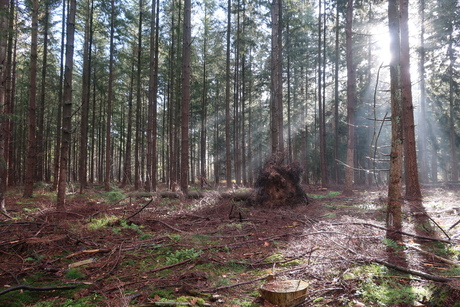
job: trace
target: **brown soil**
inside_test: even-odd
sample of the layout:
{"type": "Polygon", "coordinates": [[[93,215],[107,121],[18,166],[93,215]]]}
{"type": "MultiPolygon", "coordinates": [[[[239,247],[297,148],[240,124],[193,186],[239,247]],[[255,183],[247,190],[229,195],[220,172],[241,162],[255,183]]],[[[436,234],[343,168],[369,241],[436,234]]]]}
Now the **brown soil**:
{"type": "MultiPolygon", "coordinates": [[[[7,210],[14,219],[0,218],[0,291],[29,283],[32,276],[40,276],[39,286],[76,285],[72,293],[73,299],[97,295],[101,299],[96,306],[131,306],[145,304],[159,299],[160,295],[152,295],[153,291],[168,290],[178,297],[182,295],[197,297],[201,296],[212,306],[239,306],[242,301],[263,303],[257,296],[257,291],[267,278],[306,280],[310,283],[308,297],[303,306],[360,306],[362,299],[357,291],[360,281],[352,278],[344,278],[351,268],[379,259],[388,260],[387,249],[384,244],[385,190],[358,190],[353,197],[346,197],[310,186],[304,188],[311,196],[309,204],[283,208],[248,207],[239,202],[219,198],[216,193],[207,193],[205,198],[190,200],[175,200],[155,199],[144,209],[126,221],[150,200],[143,197],[128,197],[115,203],[101,202],[96,191],[83,195],[74,195],[68,203],[66,212],[57,212],[53,209],[54,203],[44,194],[31,200],[22,200],[20,191],[8,193],[7,210]],[[104,217],[114,217],[105,227],[93,231],[89,224],[104,217]],[[197,252],[191,259],[177,257],[177,261],[170,261],[173,255],[188,252],[197,252]],[[69,267],[77,267],[82,276],[73,277],[68,274],[69,267]]],[[[459,192],[438,188],[424,191],[423,205],[429,216],[445,231],[460,219],[457,204],[460,197],[459,192]]],[[[411,248],[406,248],[404,262],[410,269],[436,274],[448,267],[445,263],[422,254],[411,248]]],[[[419,214],[405,205],[405,232],[415,234],[420,232],[411,221],[419,214]]],[[[61,295],[59,291],[40,291],[39,300],[59,302],[61,295]]],[[[428,242],[405,234],[403,244],[416,244],[420,247],[428,242]]],[[[456,245],[460,236],[460,225],[447,232],[456,245]]],[[[425,278],[401,279],[401,283],[433,283],[425,278]]],[[[447,239],[438,227],[425,233],[442,239],[447,239]]],[[[0,305],[9,305],[8,295],[0,295],[0,305]]]]}

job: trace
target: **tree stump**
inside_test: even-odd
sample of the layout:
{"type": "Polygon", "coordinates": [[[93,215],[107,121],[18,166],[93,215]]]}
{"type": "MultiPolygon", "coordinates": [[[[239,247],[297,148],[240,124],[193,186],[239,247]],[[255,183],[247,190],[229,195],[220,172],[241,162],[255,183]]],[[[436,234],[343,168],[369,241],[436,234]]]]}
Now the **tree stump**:
{"type": "Polygon", "coordinates": [[[281,307],[289,307],[296,306],[304,301],[307,295],[307,291],[308,283],[304,281],[298,280],[274,280],[267,283],[260,288],[260,292],[263,299],[268,301],[271,303],[281,307]]]}
{"type": "Polygon", "coordinates": [[[308,199],[306,194],[300,184],[303,170],[298,162],[294,162],[290,164],[283,164],[284,159],[282,155],[272,155],[265,163],[265,164],[259,175],[254,187],[254,191],[248,201],[249,205],[258,205],[272,208],[286,206],[293,206],[299,204],[308,204],[308,199]]]}

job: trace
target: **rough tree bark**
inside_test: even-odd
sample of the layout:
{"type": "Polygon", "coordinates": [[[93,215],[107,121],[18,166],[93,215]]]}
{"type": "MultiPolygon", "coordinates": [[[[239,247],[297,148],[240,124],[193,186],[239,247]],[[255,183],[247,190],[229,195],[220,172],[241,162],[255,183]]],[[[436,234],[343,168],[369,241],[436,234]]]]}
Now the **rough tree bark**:
{"type": "Polygon", "coordinates": [[[401,239],[401,234],[395,231],[401,230],[402,224],[402,201],[401,197],[402,187],[402,171],[403,149],[402,112],[402,105],[401,98],[399,58],[400,50],[399,25],[399,17],[398,0],[388,0],[388,14],[390,38],[390,50],[392,57],[390,64],[391,90],[392,132],[390,160],[390,168],[388,192],[388,199],[386,223],[388,230],[387,237],[396,241],[401,239]]]}
{"type": "Polygon", "coordinates": [[[284,151],[283,126],[282,94],[282,25],[282,0],[273,0],[271,12],[272,25],[271,48],[271,126],[271,138],[272,154],[276,154],[284,151]]]}
{"type": "Polygon", "coordinates": [[[413,108],[410,71],[410,55],[409,38],[408,17],[409,5],[408,0],[400,0],[400,29],[401,33],[400,48],[401,48],[400,55],[401,85],[402,91],[401,90],[402,106],[402,115],[404,139],[404,160],[405,180],[406,186],[405,197],[410,200],[419,200],[422,196],[419,181],[417,162],[417,156],[415,136],[414,107],[413,108]]]}
{"type": "Polygon", "coordinates": [[[105,164],[104,187],[105,191],[110,191],[110,179],[112,159],[111,152],[111,118],[112,114],[113,92],[113,85],[114,73],[113,69],[114,57],[114,40],[115,18],[115,0],[111,0],[110,35],[110,44],[109,67],[109,82],[108,86],[107,109],[106,132],[105,164]]]}
{"type": "Polygon", "coordinates": [[[231,163],[230,140],[230,50],[231,46],[230,43],[231,21],[231,0],[228,0],[227,15],[227,21],[226,44],[226,86],[225,99],[226,103],[225,112],[225,130],[226,162],[226,186],[229,190],[232,186],[231,179],[231,163]]]}
{"type": "Polygon", "coordinates": [[[347,69],[347,114],[348,118],[347,137],[347,149],[346,162],[347,166],[345,170],[345,188],[343,194],[347,196],[353,195],[354,171],[355,135],[355,116],[356,94],[356,90],[355,69],[353,61],[353,44],[352,39],[353,17],[353,0],[347,0],[348,3],[346,19],[346,47],[347,69]]]}
{"type": "Polygon", "coordinates": [[[183,35],[182,81],[182,111],[181,128],[181,178],[180,182],[182,193],[187,194],[188,192],[188,172],[189,165],[188,161],[189,139],[189,121],[190,99],[190,88],[191,66],[191,0],[184,0],[184,22],[183,26],[184,30],[183,35]]]}
{"type": "Polygon", "coordinates": [[[75,26],[76,4],[76,0],[71,0],[70,2],[67,25],[67,40],[65,60],[64,87],[64,95],[62,130],[62,139],[60,159],[60,168],[58,189],[57,196],[57,209],[61,211],[65,210],[65,196],[67,176],[67,164],[69,153],[71,138],[71,131],[72,127],[71,123],[72,109],[72,79],[73,65],[74,43],[75,26]]]}
{"type": "Polygon", "coordinates": [[[37,54],[38,44],[38,0],[34,0],[32,3],[32,23],[31,46],[30,75],[29,105],[28,116],[29,116],[28,123],[28,140],[26,165],[24,183],[24,188],[23,197],[32,197],[33,192],[34,178],[36,166],[36,105],[37,77],[37,60],[38,52],[37,54]]]}
{"type": "MultiPolygon", "coordinates": [[[[5,137],[7,133],[7,123],[6,116],[2,116],[7,113],[6,106],[6,100],[7,66],[7,52],[8,18],[7,14],[1,14],[0,17],[0,207],[4,213],[5,211],[5,200],[4,196],[7,188],[7,168],[6,157],[7,153],[6,148],[5,137]]],[[[8,10],[8,0],[0,0],[0,11],[5,12],[8,10]]]]}

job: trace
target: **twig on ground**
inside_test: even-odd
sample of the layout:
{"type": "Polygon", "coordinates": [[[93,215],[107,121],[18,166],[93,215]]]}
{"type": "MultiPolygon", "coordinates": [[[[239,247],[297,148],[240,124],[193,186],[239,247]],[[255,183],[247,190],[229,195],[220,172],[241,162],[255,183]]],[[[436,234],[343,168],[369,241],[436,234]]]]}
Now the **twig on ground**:
{"type": "Polygon", "coordinates": [[[211,289],[207,289],[200,292],[211,293],[240,286],[253,283],[258,281],[263,280],[267,278],[267,276],[263,276],[265,277],[261,277],[247,281],[237,283],[225,286],[223,286],[211,289]]]}
{"type": "Polygon", "coordinates": [[[460,220],[459,220],[451,226],[448,230],[449,231],[459,224],[460,224],[460,220]]]}
{"type": "Polygon", "coordinates": [[[411,245],[405,245],[408,247],[422,253],[439,260],[452,265],[459,266],[460,266],[460,264],[451,260],[441,257],[432,253],[416,247],[411,245]]]}
{"type": "Polygon", "coordinates": [[[146,208],[154,199],[155,198],[151,198],[147,204],[146,204],[142,207],[136,212],[130,216],[126,218],[126,221],[132,218],[138,214],[146,208]]]}
{"type": "MultiPolygon", "coordinates": [[[[449,240],[446,240],[438,238],[423,236],[418,235],[409,233],[402,231],[396,231],[396,232],[401,234],[419,239],[441,242],[449,244],[453,243],[449,240]]],[[[328,224],[333,226],[346,225],[359,225],[372,227],[387,231],[389,230],[385,227],[376,225],[371,223],[356,222],[353,222],[349,223],[334,223],[328,224]]]]}
{"type": "Polygon", "coordinates": [[[149,221],[152,221],[160,223],[166,226],[171,229],[181,233],[186,233],[186,231],[181,230],[170,225],[163,221],[155,219],[149,219],[149,221]]]}
{"type": "Polygon", "coordinates": [[[421,212],[420,214],[427,216],[430,220],[431,221],[441,230],[448,239],[450,241],[451,239],[449,235],[444,230],[433,218],[431,218],[429,214],[425,212],[421,212]]]}
{"type": "Polygon", "coordinates": [[[99,253],[106,253],[112,251],[109,249],[94,249],[90,250],[84,250],[77,252],[74,253],[66,256],[64,259],[67,259],[84,254],[99,253]]]}
{"type": "Polygon", "coordinates": [[[21,290],[40,291],[65,290],[72,289],[85,284],[74,284],[76,285],[60,286],[40,287],[36,287],[25,285],[21,285],[9,288],[0,292],[0,295],[2,295],[12,291],[21,290]]]}
{"type": "Polygon", "coordinates": [[[109,274],[115,269],[118,264],[121,257],[122,246],[123,246],[124,241],[120,244],[119,249],[119,251],[118,256],[116,260],[114,266],[113,264],[112,268],[106,273],[109,274]]]}
{"type": "MultiPolygon", "coordinates": [[[[174,264],[161,267],[146,271],[142,272],[144,274],[148,273],[152,273],[164,270],[171,268],[187,263],[191,261],[193,259],[189,259],[182,261],[174,264]]],[[[135,274],[126,275],[119,278],[121,279],[134,276],[137,275],[139,275],[139,273],[133,273],[135,274]]]]}
{"type": "Polygon", "coordinates": [[[435,281],[440,282],[447,282],[452,281],[452,278],[449,278],[441,276],[433,275],[419,271],[396,265],[383,260],[375,259],[367,259],[363,261],[371,262],[375,262],[386,266],[392,269],[393,269],[406,273],[413,275],[415,275],[426,279],[435,281]]]}

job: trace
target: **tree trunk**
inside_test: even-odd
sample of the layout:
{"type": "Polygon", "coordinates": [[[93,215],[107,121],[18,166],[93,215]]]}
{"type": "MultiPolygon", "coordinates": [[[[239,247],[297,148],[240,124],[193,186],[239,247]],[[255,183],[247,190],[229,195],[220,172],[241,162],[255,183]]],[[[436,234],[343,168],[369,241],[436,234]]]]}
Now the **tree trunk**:
{"type": "MultiPolygon", "coordinates": [[[[6,107],[5,111],[9,114],[14,114],[15,96],[14,94],[16,85],[16,67],[17,63],[16,58],[17,52],[17,39],[12,40],[18,35],[13,22],[17,19],[17,11],[14,0],[10,0],[10,7],[8,25],[9,32],[3,32],[5,33],[9,33],[8,38],[6,69],[6,88],[5,99],[6,107]]],[[[14,121],[12,119],[8,119],[4,126],[5,132],[4,136],[5,142],[4,153],[7,164],[6,185],[8,186],[12,186],[16,184],[14,153],[15,153],[15,142],[13,142],[14,121]]]]}
{"type": "Polygon", "coordinates": [[[415,135],[415,126],[413,110],[411,83],[410,70],[410,50],[409,46],[408,11],[409,7],[408,0],[400,0],[400,19],[401,43],[400,59],[402,107],[403,108],[402,119],[404,125],[403,129],[404,135],[404,156],[405,180],[406,186],[405,197],[410,200],[416,200],[421,199],[422,195],[421,193],[418,175],[415,135]]]}
{"type": "Polygon", "coordinates": [[[238,187],[241,183],[241,170],[240,147],[240,133],[241,135],[240,126],[240,65],[241,46],[240,33],[240,0],[236,0],[236,19],[235,23],[236,29],[234,45],[235,45],[234,73],[233,86],[233,121],[232,119],[233,127],[233,155],[235,182],[238,187]]]}
{"type": "Polygon", "coordinates": [[[44,147],[45,149],[44,136],[45,105],[46,89],[46,80],[48,61],[47,62],[48,54],[48,43],[49,21],[49,3],[45,1],[45,9],[44,26],[43,33],[44,31],[43,46],[43,59],[41,79],[41,87],[39,103],[37,120],[36,149],[36,174],[34,175],[36,181],[44,181],[44,153],[45,155],[44,147]]]}
{"type": "Polygon", "coordinates": [[[113,95],[113,87],[114,71],[113,67],[114,61],[114,41],[115,19],[115,0],[111,0],[110,35],[110,43],[109,66],[109,82],[108,87],[107,108],[106,131],[105,163],[105,167],[104,186],[105,191],[111,191],[110,183],[112,158],[111,151],[111,126],[113,95]]]}
{"type": "Polygon", "coordinates": [[[181,114],[182,114],[181,123],[181,189],[184,194],[188,194],[188,183],[189,165],[188,161],[189,139],[189,121],[190,99],[190,88],[191,66],[191,8],[191,0],[184,0],[183,43],[182,72],[182,105],[181,114]]]}
{"type": "Polygon", "coordinates": [[[418,127],[419,131],[419,136],[418,140],[419,148],[419,153],[418,160],[420,168],[420,180],[423,184],[428,182],[428,170],[427,147],[427,133],[426,106],[426,98],[425,65],[425,55],[426,57],[425,46],[425,0],[421,0],[419,5],[420,23],[420,37],[419,60],[420,91],[420,119],[418,127]]]}
{"type": "Polygon", "coordinates": [[[355,136],[355,117],[356,95],[356,84],[355,69],[353,61],[353,43],[352,39],[353,29],[353,0],[348,0],[347,3],[348,3],[346,19],[346,46],[347,68],[347,114],[348,118],[347,127],[347,149],[346,162],[347,166],[345,170],[345,188],[343,194],[347,196],[353,195],[354,173],[355,136]]]}
{"type": "Polygon", "coordinates": [[[60,62],[59,92],[58,95],[57,107],[56,126],[56,141],[55,148],[54,167],[54,171],[53,190],[57,190],[59,184],[61,152],[62,140],[62,119],[63,101],[64,61],[65,42],[66,26],[65,18],[66,14],[66,4],[69,1],[63,0],[62,5],[62,10],[61,39],[60,62]]]}
{"type": "Polygon", "coordinates": [[[388,230],[387,237],[396,241],[399,240],[401,235],[395,231],[401,230],[402,224],[402,201],[401,197],[402,187],[403,136],[402,125],[402,106],[400,84],[400,70],[399,66],[400,60],[399,13],[398,4],[397,0],[388,0],[388,10],[389,30],[391,42],[390,43],[390,52],[392,56],[390,64],[391,91],[392,131],[390,161],[390,168],[388,194],[388,202],[386,224],[388,230]]]}
{"type": "MultiPolygon", "coordinates": [[[[202,83],[203,81],[202,90],[201,112],[200,116],[201,118],[200,137],[200,174],[201,178],[200,183],[200,188],[203,190],[206,176],[206,120],[207,112],[206,108],[207,102],[207,72],[206,68],[207,54],[207,42],[208,28],[207,24],[204,25],[203,46],[203,65],[202,69],[203,75],[202,83]]],[[[207,20],[207,7],[205,6],[204,10],[205,20],[207,20]]]]}
{"type": "Polygon", "coordinates": [[[38,38],[38,0],[34,0],[32,3],[32,23],[31,46],[30,76],[30,83],[28,115],[28,144],[25,174],[24,189],[23,197],[32,197],[36,165],[36,113],[37,71],[37,60],[38,38]]]}
{"type": "Polygon", "coordinates": [[[159,28],[158,30],[159,23],[158,10],[159,4],[156,0],[152,0],[152,12],[150,35],[150,58],[149,81],[149,95],[148,118],[148,158],[147,167],[151,175],[149,188],[153,191],[155,191],[157,187],[157,117],[157,108],[156,104],[158,87],[158,55],[159,51],[158,40],[159,28]]]}
{"type": "Polygon", "coordinates": [[[283,126],[282,95],[282,30],[282,0],[273,0],[271,11],[272,28],[271,43],[271,120],[271,138],[272,154],[284,151],[283,126]]]}
{"type": "Polygon", "coordinates": [[[333,171],[335,183],[339,185],[339,169],[337,161],[340,159],[339,154],[339,72],[340,44],[339,37],[340,25],[339,18],[340,20],[339,10],[339,6],[337,3],[336,8],[335,41],[335,46],[334,79],[334,156],[333,171]]]}
{"type": "Polygon", "coordinates": [[[92,20],[93,8],[92,1],[88,0],[87,5],[87,10],[85,18],[85,29],[83,49],[83,61],[82,84],[82,97],[81,112],[80,135],[80,149],[79,170],[80,190],[82,194],[84,189],[87,185],[87,168],[88,136],[88,119],[89,109],[90,87],[90,69],[91,65],[90,58],[90,40],[92,28],[92,20]]]}
{"type": "Polygon", "coordinates": [[[231,46],[230,42],[231,20],[231,0],[228,0],[227,15],[227,22],[226,45],[226,87],[225,99],[226,103],[225,112],[225,130],[226,164],[226,184],[228,190],[232,187],[231,176],[231,168],[230,135],[230,50],[231,46]]]}
{"type": "Polygon", "coordinates": [[[323,188],[327,187],[327,178],[326,155],[325,150],[326,146],[325,133],[325,122],[323,106],[323,100],[324,98],[322,93],[323,83],[323,70],[322,65],[323,61],[322,52],[322,37],[323,33],[322,28],[322,0],[319,0],[318,21],[318,67],[317,65],[318,73],[318,85],[317,89],[318,93],[318,107],[319,129],[320,156],[321,183],[323,188]]]}
{"type": "Polygon", "coordinates": [[[61,211],[65,210],[65,197],[68,165],[67,164],[69,153],[71,138],[71,134],[72,124],[71,120],[72,112],[72,79],[73,65],[74,43],[75,26],[76,4],[76,0],[70,0],[69,12],[67,22],[67,40],[65,60],[64,87],[64,92],[63,96],[64,100],[63,108],[62,137],[60,168],[59,180],[57,198],[57,209],[61,211]]]}
{"type": "MultiPolygon", "coordinates": [[[[6,99],[7,95],[7,84],[8,74],[7,76],[8,69],[7,64],[8,30],[8,18],[7,14],[1,14],[0,17],[0,208],[5,212],[5,195],[7,188],[7,168],[6,157],[8,153],[6,149],[7,148],[6,143],[8,139],[4,137],[8,134],[7,128],[8,122],[5,115],[8,111],[6,107],[7,103],[6,99]]],[[[4,12],[8,11],[8,0],[0,0],[0,11],[4,12]]]]}
{"type": "Polygon", "coordinates": [[[134,78],[134,70],[135,66],[134,63],[134,59],[133,59],[131,67],[130,81],[128,99],[128,104],[127,133],[126,140],[124,161],[123,168],[122,185],[123,187],[127,185],[132,183],[131,155],[132,147],[131,142],[132,144],[132,128],[133,108],[133,104],[134,78]]]}
{"type": "Polygon", "coordinates": [[[449,38],[448,52],[449,60],[448,72],[449,84],[449,111],[450,141],[451,175],[451,181],[458,181],[459,177],[457,150],[456,134],[455,129],[455,119],[458,117],[455,115],[454,106],[454,71],[453,66],[455,61],[454,57],[453,42],[454,39],[452,34],[453,30],[450,29],[449,38]]]}

